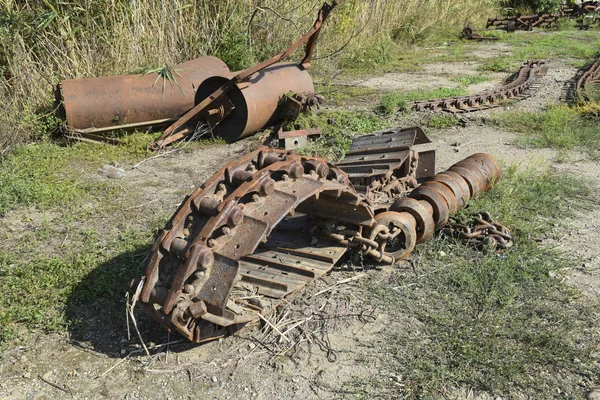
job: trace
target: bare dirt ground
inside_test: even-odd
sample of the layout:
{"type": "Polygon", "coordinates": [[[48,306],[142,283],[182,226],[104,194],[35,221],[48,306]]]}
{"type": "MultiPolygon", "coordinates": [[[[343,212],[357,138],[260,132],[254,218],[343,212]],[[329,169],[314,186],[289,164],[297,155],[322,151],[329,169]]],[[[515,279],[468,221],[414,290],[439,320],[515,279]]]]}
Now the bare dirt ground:
{"type": "MultiPolygon", "coordinates": [[[[102,321],[98,321],[98,332],[105,333],[102,344],[85,335],[33,334],[19,346],[8,350],[0,365],[0,399],[41,399],[62,398],[95,399],[182,399],[202,398],[227,399],[304,399],[357,397],[356,379],[381,382],[387,386],[400,385],[398,377],[387,375],[382,367],[386,358],[380,346],[389,330],[412,327],[417,322],[392,320],[385,313],[371,309],[361,301],[361,294],[364,290],[359,280],[330,288],[338,281],[356,275],[349,266],[341,266],[294,298],[281,312],[290,311],[290,318],[297,319],[333,315],[320,330],[318,325],[290,358],[278,355],[286,343],[278,343],[278,335],[271,335],[267,340],[257,327],[245,329],[238,335],[199,346],[182,343],[178,337],[169,337],[140,313],[140,329],[146,340],[155,346],[174,341],[169,347],[151,358],[144,356],[135,338],[128,340],[122,321],[118,330],[103,331],[102,321]],[[327,288],[332,289],[320,295],[315,294],[327,288]]],[[[126,175],[122,184],[139,189],[139,201],[157,214],[174,211],[185,194],[210,176],[225,163],[254,145],[250,140],[231,145],[221,145],[150,161],[126,175]]],[[[466,126],[432,132],[430,136],[438,155],[438,169],[443,169],[472,153],[483,151],[496,155],[505,163],[553,162],[557,152],[549,149],[531,150],[514,145],[516,134],[477,123],[486,113],[466,116],[466,126]]],[[[581,215],[580,219],[571,222],[572,230],[549,231],[547,242],[574,252],[582,263],[576,270],[564,271],[563,278],[590,297],[599,296],[600,290],[600,211],[596,210],[581,215]]],[[[475,72],[475,62],[427,64],[421,72],[406,74],[389,74],[368,79],[368,85],[377,88],[421,89],[425,87],[454,86],[448,77],[475,72]]],[[[565,81],[574,76],[575,70],[559,62],[551,62],[544,88],[529,99],[514,106],[518,109],[535,110],[559,99],[565,81]]],[[[567,163],[554,165],[559,171],[574,172],[597,184],[600,180],[600,169],[583,155],[574,154],[567,163]]],[[[41,218],[24,218],[30,211],[20,210],[0,219],[0,229],[7,229],[17,236],[36,227],[41,218]]],[[[444,394],[445,398],[494,398],[487,394],[479,394],[468,388],[456,388],[444,394]]],[[[481,58],[504,54],[505,46],[483,44],[473,52],[481,58]]],[[[365,271],[385,281],[393,272],[393,268],[365,271]]],[[[494,74],[493,85],[501,82],[505,74],[494,74]]]]}

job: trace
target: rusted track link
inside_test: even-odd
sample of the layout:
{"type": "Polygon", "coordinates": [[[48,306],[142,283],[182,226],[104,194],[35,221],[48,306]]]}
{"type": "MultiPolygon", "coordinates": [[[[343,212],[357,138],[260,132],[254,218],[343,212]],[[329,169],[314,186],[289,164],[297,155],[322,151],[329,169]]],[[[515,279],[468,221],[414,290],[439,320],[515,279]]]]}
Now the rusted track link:
{"type": "Polygon", "coordinates": [[[227,165],[187,197],[166,227],[157,235],[145,276],[131,285],[143,284],[139,302],[166,330],[179,332],[190,340],[197,342],[213,339],[235,331],[275,307],[281,299],[324,274],[349,250],[378,262],[391,263],[410,254],[416,244],[428,239],[436,228],[447,223],[449,213],[456,211],[473,197],[490,188],[500,176],[499,165],[488,155],[475,155],[451,167],[449,171],[437,175],[394,204],[389,211],[379,212],[352,186],[346,173],[322,159],[302,157],[290,152],[262,148],[227,165]]]}
{"type": "Polygon", "coordinates": [[[412,149],[414,145],[425,144],[431,142],[420,127],[407,128],[378,132],[353,139],[350,150],[342,161],[335,165],[348,174],[350,180],[356,190],[365,195],[368,200],[379,202],[385,201],[407,193],[418,185],[418,180],[433,176],[435,169],[435,150],[419,152],[412,149]]]}
{"type": "Polygon", "coordinates": [[[535,82],[538,77],[547,73],[547,66],[545,61],[539,60],[535,61],[529,61],[519,69],[515,79],[511,82],[497,89],[487,91],[479,94],[429,100],[415,101],[410,104],[412,110],[419,111],[426,111],[460,113],[478,111],[493,108],[500,106],[502,101],[509,99],[514,99],[521,100],[531,96],[535,82]]]}
{"type": "Polygon", "coordinates": [[[498,29],[502,29],[511,32],[517,30],[524,30],[529,31],[536,27],[540,27],[544,25],[549,27],[556,23],[562,16],[561,14],[538,14],[540,15],[512,16],[489,18],[487,22],[486,28],[495,27],[498,29]]]}
{"type": "Polygon", "coordinates": [[[589,100],[589,91],[595,88],[597,89],[600,84],[600,57],[581,75],[576,84],[576,97],[578,101],[584,102],[589,100]]]}

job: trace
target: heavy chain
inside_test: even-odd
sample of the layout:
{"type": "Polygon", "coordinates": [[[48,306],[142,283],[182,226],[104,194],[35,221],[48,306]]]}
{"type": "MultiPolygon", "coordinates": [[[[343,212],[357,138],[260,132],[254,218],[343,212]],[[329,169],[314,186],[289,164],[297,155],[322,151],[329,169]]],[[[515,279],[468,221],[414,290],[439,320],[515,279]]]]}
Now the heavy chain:
{"type": "Polygon", "coordinates": [[[400,233],[400,229],[394,228],[390,229],[386,226],[380,224],[376,225],[370,233],[369,238],[364,237],[360,231],[347,228],[341,225],[336,225],[334,221],[328,221],[318,225],[317,230],[319,234],[326,236],[347,247],[357,250],[356,254],[363,254],[372,258],[379,262],[393,264],[395,260],[384,253],[385,245],[387,241],[394,238],[400,233]]]}
{"type": "Polygon", "coordinates": [[[442,234],[448,237],[460,240],[469,245],[481,250],[488,248],[498,251],[502,251],[511,248],[514,243],[510,230],[503,225],[495,221],[488,212],[482,212],[474,217],[468,225],[462,224],[455,222],[451,222],[441,230],[442,234]]]}

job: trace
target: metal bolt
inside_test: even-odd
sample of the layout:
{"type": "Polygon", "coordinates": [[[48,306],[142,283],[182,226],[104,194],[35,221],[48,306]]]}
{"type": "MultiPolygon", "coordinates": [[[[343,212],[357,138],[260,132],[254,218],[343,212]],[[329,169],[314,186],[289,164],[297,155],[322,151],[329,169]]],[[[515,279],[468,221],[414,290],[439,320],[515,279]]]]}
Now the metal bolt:
{"type": "Polygon", "coordinates": [[[190,284],[186,284],[183,289],[183,292],[187,294],[193,293],[195,289],[195,287],[194,286],[190,284]]]}

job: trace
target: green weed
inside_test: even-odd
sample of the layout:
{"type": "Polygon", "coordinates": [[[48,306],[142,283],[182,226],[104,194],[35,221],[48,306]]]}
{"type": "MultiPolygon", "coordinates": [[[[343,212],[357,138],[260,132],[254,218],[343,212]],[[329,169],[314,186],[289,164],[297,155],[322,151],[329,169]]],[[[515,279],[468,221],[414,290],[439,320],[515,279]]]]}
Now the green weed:
{"type": "Polygon", "coordinates": [[[486,72],[516,72],[516,63],[509,58],[503,57],[499,57],[490,59],[478,66],[478,70],[486,72]]]}
{"type": "Polygon", "coordinates": [[[364,134],[383,129],[388,125],[388,122],[384,119],[375,115],[370,115],[360,112],[336,111],[320,111],[318,112],[310,112],[302,115],[295,121],[287,123],[284,129],[304,129],[318,127],[323,129],[323,134],[317,140],[310,142],[308,146],[301,150],[302,154],[319,156],[327,158],[332,161],[336,161],[342,158],[349,149],[352,141],[352,136],[359,134],[364,134]]]}
{"type": "Polygon", "coordinates": [[[526,145],[537,147],[550,147],[558,149],[566,149],[581,148],[587,150],[591,157],[597,157],[600,150],[600,131],[596,120],[583,118],[579,111],[575,108],[571,108],[563,105],[551,105],[546,110],[539,112],[505,112],[492,117],[490,121],[502,127],[521,133],[519,142],[526,145]]]}
{"type": "Polygon", "coordinates": [[[441,115],[436,115],[430,118],[427,122],[427,127],[434,129],[442,129],[454,126],[461,125],[461,118],[455,115],[447,114],[443,114],[441,115]]]}
{"type": "Polygon", "coordinates": [[[460,83],[463,86],[467,86],[471,85],[478,84],[490,81],[492,79],[490,76],[482,75],[465,75],[463,76],[451,77],[450,80],[454,82],[460,83]]]}
{"type": "Polygon", "coordinates": [[[108,242],[111,250],[107,251],[97,242],[87,244],[82,252],[73,252],[65,256],[38,255],[28,260],[14,253],[0,252],[0,344],[13,338],[15,330],[18,326],[24,326],[32,330],[49,331],[62,331],[76,324],[80,325],[98,312],[107,312],[100,306],[106,301],[114,306],[105,307],[112,311],[113,315],[122,311],[121,305],[131,279],[140,275],[143,266],[139,263],[146,257],[152,234],[134,231],[125,231],[108,242]]]}
{"type": "Polygon", "coordinates": [[[433,90],[421,91],[422,90],[407,92],[388,92],[383,94],[380,99],[380,108],[388,115],[400,110],[401,111],[406,109],[408,102],[419,100],[425,100],[439,98],[459,96],[468,94],[464,88],[453,88],[441,87],[433,90]]]}
{"type": "Polygon", "coordinates": [[[0,216],[20,204],[25,205],[34,205],[42,209],[63,204],[82,202],[91,198],[100,191],[106,191],[106,197],[111,191],[101,182],[89,178],[90,172],[94,172],[105,164],[129,162],[147,155],[146,144],[150,141],[151,135],[138,134],[125,137],[125,146],[115,146],[100,144],[77,143],[69,147],[63,147],[47,142],[43,142],[36,145],[22,147],[10,153],[0,164],[0,216]]]}
{"type": "Polygon", "coordinates": [[[379,92],[376,89],[358,86],[344,86],[317,84],[315,87],[315,91],[324,97],[327,104],[338,105],[344,105],[348,103],[363,103],[373,97],[379,92]]]}
{"type": "Polygon", "coordinates": [[[411,321],[400,326],[391,325],[385,369],[399,380],[400,386],[383,385],[376,388],[388,396],[407,398],[433,398],[453,387],[476,388],[495,396],[551,398],[559,391],[564,398],[582,398],[583,390],[593,387],[595,377],[600,372],[589,355],[597,344],[590,334],[598,315],[598,302],[582,301],[579,293],[561,282],[559,270],[578,264],[575,258],[536,241],[546,236],[550,228],[561,224],[576,211],[590,205],[593,189],[587,183],[572,177],[511,166],[502,181],[481,199],[471,203],[468,212],[490,211],[495,218],[511,228],[515,238],[515,246],[504,253],[478,252],[461,244],[438,238],[420,247],[412,258],[413,268],[399,271],[383,284],[373,283],[371,289],[377,293],[377,303],[389,312],[392,320],[411,321]]]}

